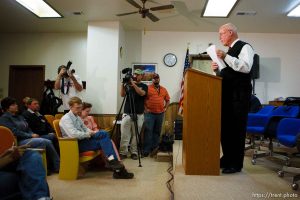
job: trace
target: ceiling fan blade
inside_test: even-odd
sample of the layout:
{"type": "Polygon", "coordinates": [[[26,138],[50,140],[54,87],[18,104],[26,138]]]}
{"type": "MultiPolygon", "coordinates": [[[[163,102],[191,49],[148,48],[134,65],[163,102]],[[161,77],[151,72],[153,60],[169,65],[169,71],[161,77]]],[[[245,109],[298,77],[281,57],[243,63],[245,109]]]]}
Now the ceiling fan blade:
{"type": "Polygon", "coordinates": [[[115,16],[123,16],[133,14],[139,13],[139,11],[134,11],[136,12],[132,12],[126,13],[118,14],[115,16]]]}
{"type": "Polygon", "coordinates": [[[168,9],[173,9],[174,7],[174,6],[170,4],[171,5],[166,5],[154,7],[150,8],[151,11],[163,10],[168,9]]]}
{"type": "Polygon", "coordinates": [[[148,12],[147,14],[146,12],[146,16],[152,21],[155,22],[159,21],[159,18],[158,18],[154,15],[152,13],[148,12]]]}
{"type": "Polygon", "coordinates": [[[147,0],[147,2],[152,2],[153,3],[160,4],[160,5],[162,4],[158,2],[153,0],[147,0]]]}
{"type": "Polygon", "coordinates": [[[142,7],[137,3],[133,0],[126,0],[126,1],[135,7],[141,9],[142,7]]]}

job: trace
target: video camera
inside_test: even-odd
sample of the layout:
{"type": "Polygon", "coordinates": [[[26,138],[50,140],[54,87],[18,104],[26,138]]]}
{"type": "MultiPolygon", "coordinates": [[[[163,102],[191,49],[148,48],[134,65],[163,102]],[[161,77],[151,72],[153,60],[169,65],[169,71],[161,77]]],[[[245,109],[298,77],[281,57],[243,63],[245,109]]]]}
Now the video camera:
{"type": "Polygon", "coordinates": [[[132,74],[132,69],[130,68],[125,68],[122,70],[122,74],[126,74],[125,75],[122,82],[123,84],[127,84],[131,82],[129,81],[134,78],[132,74]]]}

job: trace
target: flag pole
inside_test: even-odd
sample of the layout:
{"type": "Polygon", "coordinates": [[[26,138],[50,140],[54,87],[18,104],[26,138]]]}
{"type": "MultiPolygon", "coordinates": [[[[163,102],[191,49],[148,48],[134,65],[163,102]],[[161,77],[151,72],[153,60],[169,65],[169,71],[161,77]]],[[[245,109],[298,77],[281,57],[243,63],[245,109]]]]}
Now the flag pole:
{"type": "Polygon", "coordinates": [[[180,91],[179,108],[178,113],[179,115],[183,115],[183,107],[184,91],[184,81],[186,70],[190,67],[189,56],[189,47],[190,43],[188,41],[187,46],[187,47],[185,59],[183,71],[183,74],[181,84],[180,91]]]}

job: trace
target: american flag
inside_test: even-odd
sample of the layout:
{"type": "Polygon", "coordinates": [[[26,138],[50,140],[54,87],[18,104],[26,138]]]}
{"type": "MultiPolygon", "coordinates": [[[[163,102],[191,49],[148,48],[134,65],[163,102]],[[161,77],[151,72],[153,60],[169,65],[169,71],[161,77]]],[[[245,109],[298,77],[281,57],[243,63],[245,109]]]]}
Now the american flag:
{"type": "Polygon", "coordinates": [[[189,56],[189,48],[187,48],[185,60],[183,72],[183,75],[181,83],[180,94],[179,105],[179,109],[178,113],[179,115],[183,115],[183,108],[184,92],[184,77],[186,70],[190,67],[189,56]]]}

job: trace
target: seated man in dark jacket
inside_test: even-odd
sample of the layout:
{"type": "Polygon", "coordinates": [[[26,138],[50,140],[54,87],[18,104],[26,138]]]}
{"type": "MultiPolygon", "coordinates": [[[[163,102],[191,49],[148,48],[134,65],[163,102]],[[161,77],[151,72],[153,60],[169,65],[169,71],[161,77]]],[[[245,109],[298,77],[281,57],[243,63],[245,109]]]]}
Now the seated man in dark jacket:
{"type": "Polygon", "coordinates": [[[51,141],[47,139],[41,137],[35,133],[29,128],[28,124],[22,115],[18,115],[18,106],[15,99],[10,97],[6,97],[1,101],[1,105],[4,113],[0,118],[0,126],[4,126],[10,129],[14,135],[17,139],[19,145],[29,144],[32,148],[41,148],[46,150],[47,158],[49,162],[49,170],[53,172],[59,172],[59,166],[60,160],[58,155],[51,141]]]}
{"type": "Polygon", "coordinates": [[[22,114],[26,120],[30,128],[34,133],[39,135],[42,139],[43,138],[51,140],[57,152],[59,152],[58,141],[55,135],[55,133],[53,129],[44,116],[39,113],[40,107],[39,103],[36,99],[32,98],[31,98],[27,100],[27,110],[25,110],[22,114]]]}

